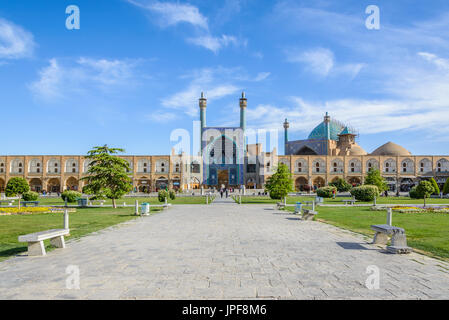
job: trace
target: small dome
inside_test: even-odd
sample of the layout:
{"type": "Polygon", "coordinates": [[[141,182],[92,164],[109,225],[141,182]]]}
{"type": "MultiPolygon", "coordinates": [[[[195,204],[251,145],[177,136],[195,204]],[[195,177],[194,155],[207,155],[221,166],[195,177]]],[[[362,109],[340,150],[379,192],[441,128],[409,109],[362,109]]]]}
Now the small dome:
{"type": "Polygon", "coordinates": [[[367,153],[363,148],[356,144],[354,146],[353,144],[349,150],[349,155],[367,155],[367,153]]]}
{"type": "Polygon", "coordinates": [[[386,156],[407,156],[411,155],[411,153],[403,147],[392,142],[389,142],[381,146],[372,152],[371,155],[386,156]]]}

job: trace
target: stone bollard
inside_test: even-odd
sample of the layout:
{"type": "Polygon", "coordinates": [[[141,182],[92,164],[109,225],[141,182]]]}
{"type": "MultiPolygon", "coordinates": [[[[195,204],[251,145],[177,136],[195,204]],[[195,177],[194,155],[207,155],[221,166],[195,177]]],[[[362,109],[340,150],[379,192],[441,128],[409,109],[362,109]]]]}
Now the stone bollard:
{"type": "Polygon", "coordinates": [[[315,211],[315,200],[313,200],[312,203],[312,211],[315,211]]]}
{"type": "Polygon", "coordinates": [[[136,216],[139,215],[138,201],[136,198],[135,203],[135,214],[136,216]]]}
{"type": "Polygon", "coordinates": [[[375,196],[374,198],[374,206],[378,205],[377,204],[377,200],[375,196]]]}
{"type": "Polygon", "coordinates": [[[241,204],[241,195],[239,195],[239,204],[241,204]]]}
{"type": "Polygon", "coordinates": [[[206,196],[206,203],[208,206],[209,202],[209,198],[207,194],[206,196]]]}
{"type": "Polygon", "coordinates": [[[67,229],[65,230],[69,229],[69,218],[68,209],[65,209],[64,212],[64,229],[67,229]]]}
{"type": "Polygon", "coordinates": [[[392,226],[392,208],[387,208],[387,225],[392,226]]]}

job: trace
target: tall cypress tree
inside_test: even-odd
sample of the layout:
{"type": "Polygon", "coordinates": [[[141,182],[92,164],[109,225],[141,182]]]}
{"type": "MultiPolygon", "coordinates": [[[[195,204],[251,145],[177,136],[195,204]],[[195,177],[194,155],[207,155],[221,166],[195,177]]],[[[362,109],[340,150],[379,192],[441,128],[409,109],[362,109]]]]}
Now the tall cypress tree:
{"type": "Polygon", "coordinates": [[[438,185],[433,177],[430,179],[430,183],[431,182],[433,187],[434,187],[435,192],[432,194],[437,195],[441,194],[440,193],[440,190],[438,186],[438,185]]]}

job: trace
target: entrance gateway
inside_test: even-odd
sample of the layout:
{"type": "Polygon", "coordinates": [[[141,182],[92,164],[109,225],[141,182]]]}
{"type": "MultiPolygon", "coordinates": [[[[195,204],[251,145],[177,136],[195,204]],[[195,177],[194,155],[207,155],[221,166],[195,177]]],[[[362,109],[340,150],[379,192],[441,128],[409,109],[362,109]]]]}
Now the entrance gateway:
{"type": "Polygon", "coordinates": [[[220,188],[223,184],[227,189],[229,182],[229,173],[227,169],[225,170],[218,170],[218,186],[220,186],[220,188]]]}

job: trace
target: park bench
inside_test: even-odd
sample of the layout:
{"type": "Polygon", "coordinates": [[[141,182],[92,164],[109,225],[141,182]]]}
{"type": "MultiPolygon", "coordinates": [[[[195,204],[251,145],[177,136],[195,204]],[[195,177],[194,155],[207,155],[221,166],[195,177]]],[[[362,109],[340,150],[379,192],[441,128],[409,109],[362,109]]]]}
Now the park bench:
{"type": "Polygon", "coordinates": [[[315,211],[311,209],[302,209],[302,213],[301,220],[306,221],[312,221],[316,214],[317,216],[317,211],[315,211]]]}
{"type": "Polygon", "coordinates": [[[65,248],[64,236],[69,234],[69,229],[54,229],[20,236],[18,238],[18,242],[28,242],[28,256],[45,256],[46,252],[45,247],[43,241],[49,239],[51,244],[52,245],[58,248],[65,248]]]}
{"type": "Polygon", "coordinates": [[[407,246],[406,234],[404,229],[386,224],[380,225],[371,225],[371,229],[376,232],[373,239],[373,244],[381,244],[386,245],[388,241],[388,237],[391,236],[391,245],[387,247],[387,251],[391,253],[409,253],[413,250],[407,246]]]}
{"type": "Polygon", "coordinates": [[[277,202],[276,207],[278,209],[282,209],[286,207],[293,207],[296,205],[294,204],[286,204],[283,202],[277,202]]]}
{"type": "Polygon", "coordinates": [[[30,204],[33,204],[35,208],[36,207],[38,206],[40,202],[38,201],[22,201],[21,204],[25,207],[26,207],[30,204]]]}
{"type": "Polygon", "coordinates": [[[98,205],[103,206],[105,202],[105,200],[90,200],[90,205],[95,205],[95,203],[100,204],[98,205]]]}
{"type": "Polygon", "coordinates": [[[12,206],[14,202],[14,200],[0,200],[0,205],[4,205],[2,204],[5,203],[9,206],[12,206]]]}
{"type": "Polygon", "coordinates": [[[345,205],[348,205],[349,202],[352,206],[353,205],[358,201],[354,199],[346,199],[341,201],[345,203],[345,205]]]}

